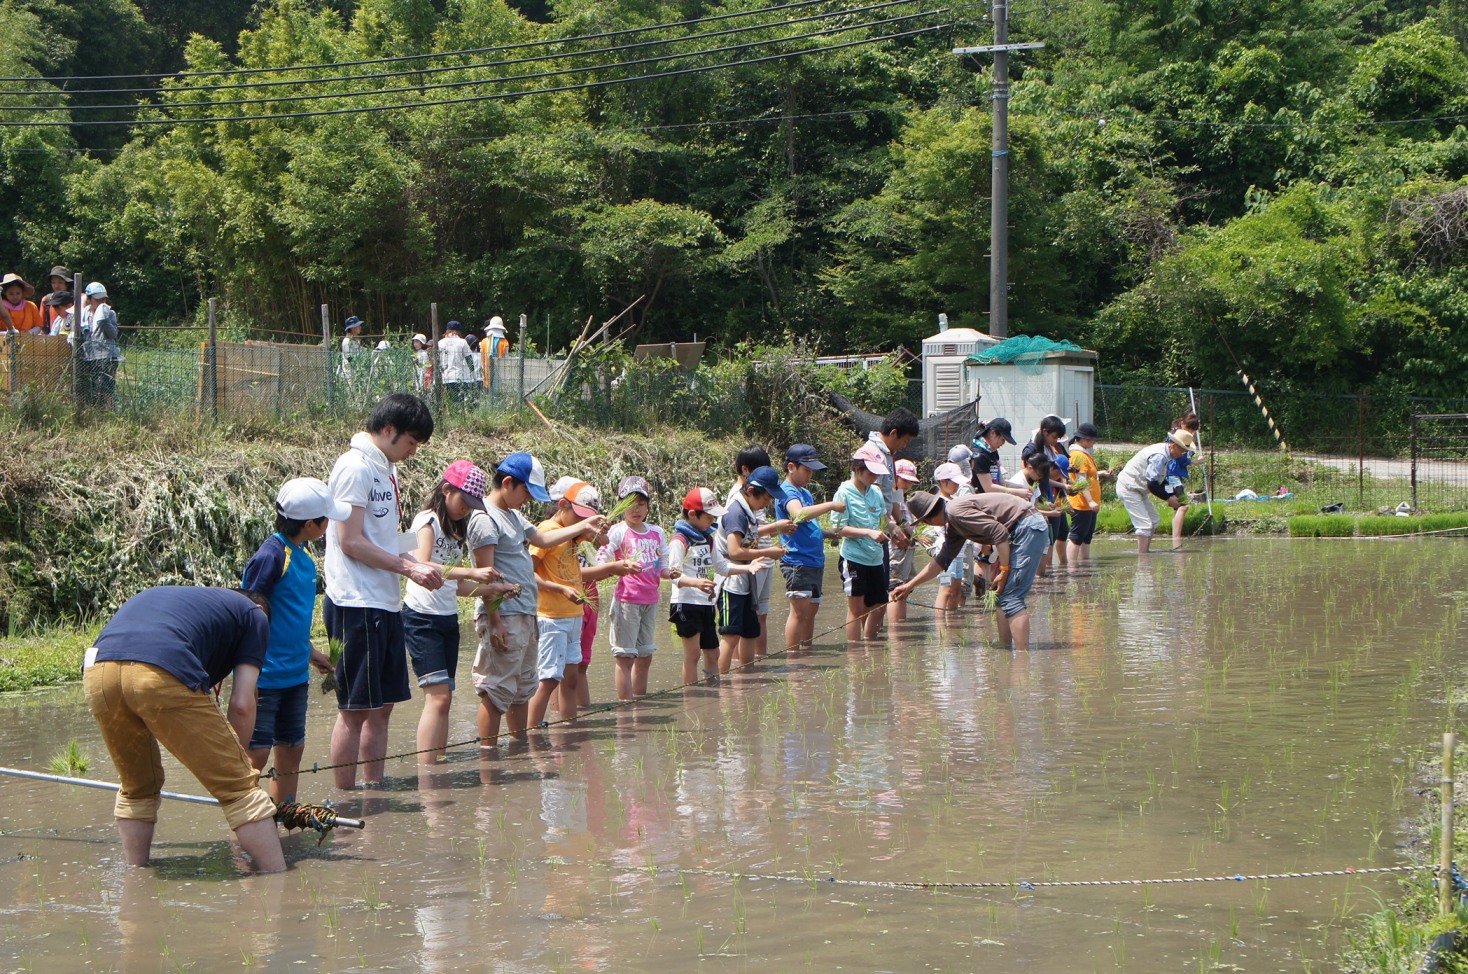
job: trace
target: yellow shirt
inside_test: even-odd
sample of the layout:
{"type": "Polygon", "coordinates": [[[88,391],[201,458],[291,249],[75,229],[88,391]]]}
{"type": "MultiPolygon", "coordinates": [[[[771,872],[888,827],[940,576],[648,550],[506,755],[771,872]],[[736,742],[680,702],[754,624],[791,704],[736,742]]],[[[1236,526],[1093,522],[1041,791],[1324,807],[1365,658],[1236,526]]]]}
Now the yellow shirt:
{"type": "MultiPolygon", "coordinates": [[[[575,541],[572,539],[550,548],[530,547],[536,575],[541,579],[568,586],[579,593],[583,588],[575,541]]],[[[583,607],[557,592],[552,592],[542,586],[538,592],[537,614],[549,618],[581,618],[583,607]]],[[[536,529],[542,533],[562,529],[562,525],[552,518],[540,523],[536,529]]]]}
{"type": "Polygon", "coordinates": [[[1088,478],[1090,482],[1087,489],[1069,497],[1069,503],[1073,510],[1080,511],[1098,510],[1101,505],[1101,496],[1102,486],[1097,476],[1098,468],[1091,454],[1078,446],[1073,446],[1069,454],[1071,478],[1073,482],[1083,476],[1088,478]]]}

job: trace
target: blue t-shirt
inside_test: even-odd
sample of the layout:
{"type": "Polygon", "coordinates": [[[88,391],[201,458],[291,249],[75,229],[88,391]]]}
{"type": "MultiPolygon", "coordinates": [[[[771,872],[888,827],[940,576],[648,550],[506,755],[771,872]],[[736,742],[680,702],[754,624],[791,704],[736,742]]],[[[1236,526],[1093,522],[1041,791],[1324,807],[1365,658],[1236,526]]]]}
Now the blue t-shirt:
{"type": "Polygon", "coordinates": [[[261,689],[283,689],[309,682],[310,636],[317,591],[317,569],[314,561],[304,547],[290,543],[283,535],[276,533],[265,541],[244,568],[241,587],[264,595],[271,601],[270,644],[258,684],[261,689]]]}
{"type": "Polygon", "coordinates": [[[186,586],[164,586],[145,590],[126,601],[96,639],[97,661],[127,661],[147,663],[163,669],[192,690],[203,691],[225,679],[238,664],[264,665],[269,641],[269,624],[265,613],[244,595],[228,589],[186,586]]]}
{"type": "MultiPolygon", "coordinates": [[[[796,566],[823,567],[825,563],[824,538],[821,526],[814,517],[800,523],[792,534],[786,536],[784,543],[787,552],[781,563],[796,566]]],[[[788,479],[780,484],[782,494],[775,496],[776,519],[788,518],[787,503],[792,500],[799,502],[804,508],[814,504],[813,495],[807,489],[796,487],[788,479]]]]}

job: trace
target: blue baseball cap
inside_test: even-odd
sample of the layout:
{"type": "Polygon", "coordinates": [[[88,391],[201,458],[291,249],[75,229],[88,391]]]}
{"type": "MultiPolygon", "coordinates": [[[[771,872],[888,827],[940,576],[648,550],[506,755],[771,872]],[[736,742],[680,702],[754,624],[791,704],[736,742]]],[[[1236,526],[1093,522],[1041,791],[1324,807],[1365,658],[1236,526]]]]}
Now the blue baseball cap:
{"type": "Polygon", "coordinates": [[[444,326],[444,331],[461,331],[462,327],[460,322],[451,320],[444,326]]]}
{"type": "Polygon", "coordinates": [[[533,499],[542,502],[548,502],[552,499],[546,485],[544,471],[541,463],[526,452],[518,452],[508,455],[496,468],[496,472],[502,476],[511,476],[526,483],[533,499]]]}
{"type": "Polygon", "coordinates": [[[816,449],[810,444],[798,443],[790,446],[786,453],[786,462],[795,463],[815,471],[826,469],[826,465],[819,460],[816,449]]]}
{"type": "Polygon", "coordinates": [[[772,495],[777,495],[780,490],[780,479],[776,471],[771,466],[762,466],[753,470],[747,477],[746,486],[752,486],[757,487],[772,495]]]}

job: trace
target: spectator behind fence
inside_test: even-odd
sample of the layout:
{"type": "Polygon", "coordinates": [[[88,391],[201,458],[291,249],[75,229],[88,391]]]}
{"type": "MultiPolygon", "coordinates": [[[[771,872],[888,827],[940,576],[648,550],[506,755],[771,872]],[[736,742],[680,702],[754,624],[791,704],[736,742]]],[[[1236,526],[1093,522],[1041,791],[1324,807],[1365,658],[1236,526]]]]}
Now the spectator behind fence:
{"type": "Polygon", "coordinates": [[[117,315],[110,305],[108,292],[103,284],[93,281],[84,289],[84,303],[80,319],[83,398],[86,403],[110,408],[114,401],[117,368],[121,357],[117,340],[119,331],[117,315]]]}
{"type": "Polygon", "coordinates": [[[463,391],[472,380],[472,371],[468,360],[469,346],[462,336],[460,323],[456,321],[449,321],[438,343],[438,359],[442,374],[442,381],[447,391],[460,398],[463,396],[463,391]]]}
{"type": "Polygon", "coordinates": [[[57,310],[59,306],[50,300],[57,295],[64,294],[71,298],[72,276],[70,270],[61,264],[51,267],[47,280],[50,291],[41,302],[43,317],[48,333],[54,335],[59,333],[55,323],[62,313],[57,310]]]}
{"type": "Polygon", "coordinates": [[[485,339],[483,346],[486,350],[484,354],[484,358],[504,358],[508,356],[510,345],[503,320],[500,316],[493,316],[484,323],[485,339]]]}
{"type": "Polygon", "coordinates": [[[338,373],[349,385],[353,379],[352,361],[362,350],[360,336],[365,322],[359,317],[354,315],[347,318],[344,324],[344,335],[341,342],[341,357],[338,367],[338,373]]]}
{"type": "Polygon", "coordinates": [[[35,292],[35,288],[15,273],[8,273],[0,281],[0,293],[11,329],[23,334],[42,335],[46,333],[41,312],[34,302],[28,300],[35,292]]]}
{"type": "Polygon", "coordinates": [[[50,334],[54,336],[70,336],[74,327],[75,316],[74,311],[74,297],[69,290],[48,294],[43,300],[45,314],[50,323],[50,334]]]}

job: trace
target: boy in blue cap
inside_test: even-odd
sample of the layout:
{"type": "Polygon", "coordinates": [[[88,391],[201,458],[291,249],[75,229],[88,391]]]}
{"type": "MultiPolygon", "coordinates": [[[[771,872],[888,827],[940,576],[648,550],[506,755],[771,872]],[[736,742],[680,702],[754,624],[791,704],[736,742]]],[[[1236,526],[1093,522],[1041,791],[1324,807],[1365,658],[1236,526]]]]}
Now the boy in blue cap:
{"type": "Polygon", "coordinates": [[[505,596],[499,606],[491,610],[486,599],[476,609],[475,622],[479,640],[473,666],[473,683],[479,698],[478,732],[482,749],[493,748],[503,719],[512,735],[525,732],[529,703],[539,683],[537,673],[539,631],[537,616],[539,594],[530,545],[549,550],[569,540],[595,537],[605,520],[600,514],[585,518],[572,526],[542,532],[519,511],[531,498],[545,504],[551,500],[542,464],[528,453],[518,452],[508,456],[495,468],[493,487],[482,512],[475,512],[468,523],[466,544],[473,553],[476,566],[497,569],[506,581],[520,586],[505,596]]]}
{"type": "MultiPolygon", "coordinates": [[[[736,563],[750,564],[761,558],[783,559],[787,552],[783,546],[757,548],[761,525],[757,512],[769,506],[781,490],[778,475],[770,466],[760,466],[751,471],[732,496],[715,535],[716,559],[736,563]]],[[[716,578],[719,595],[717,620],[720,637],[719,673],[729,673],[737,649],[742,666],[755,660],[758,639],[762,630],[752,579],[748,574],[716,578]]]]}
{"type": "Polygon", "coordinates": [[[786,452],[786,478],[775,498],[775,517],[797,523],[795,529],[786,542],[786,553],[780,564],[790,608],[787,618],[785,634],[786,650],[811,649],[815,617],[822,601],[825,558],[825,534],[817,518],[828,512],[845,510],[845,503],[837,500],[816,504],[808,486],[815,473],[827,468],[810,444],[794,444],[786,452]]]}

